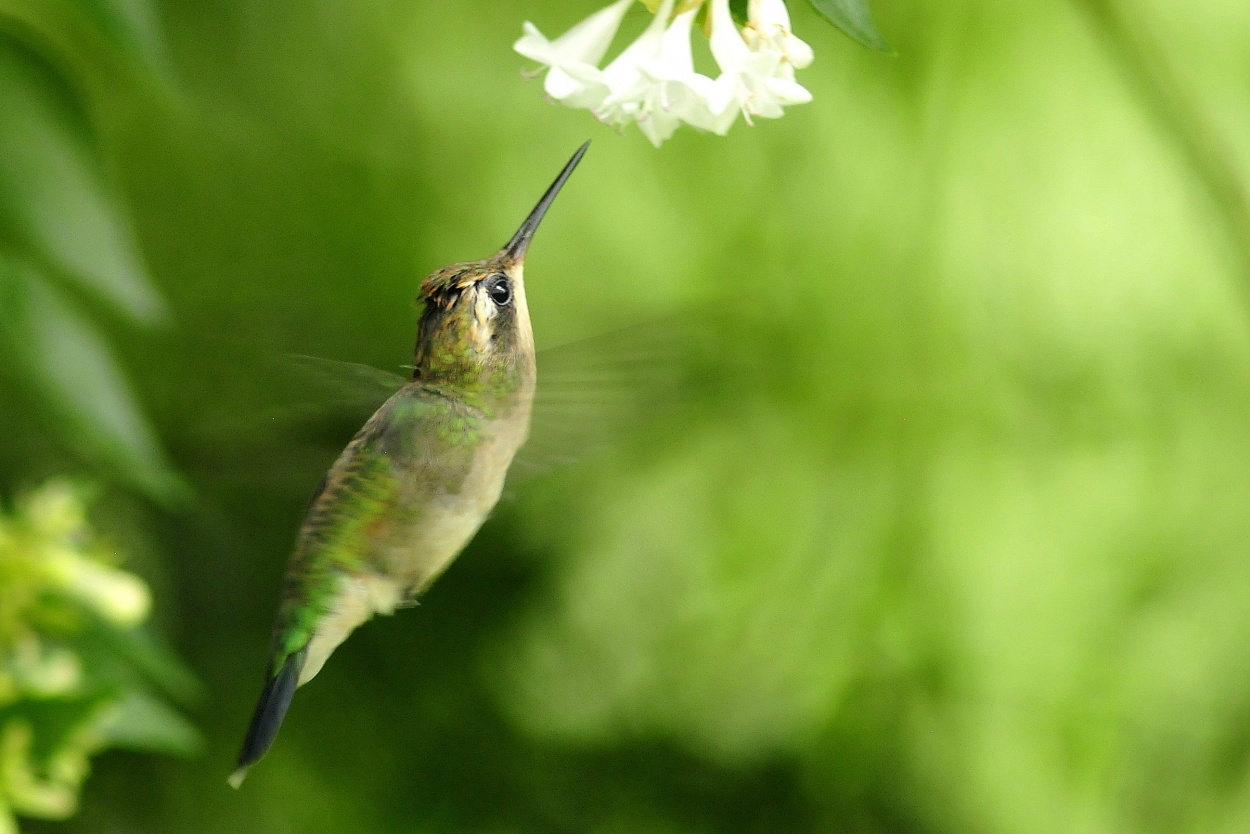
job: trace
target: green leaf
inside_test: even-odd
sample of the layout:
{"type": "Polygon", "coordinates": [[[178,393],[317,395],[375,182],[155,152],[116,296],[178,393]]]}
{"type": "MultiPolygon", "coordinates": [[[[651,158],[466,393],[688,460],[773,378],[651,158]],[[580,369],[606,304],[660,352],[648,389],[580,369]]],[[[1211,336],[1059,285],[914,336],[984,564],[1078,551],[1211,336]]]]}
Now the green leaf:
{"type": "Polygon", "coordinates": [[[113,45],[139,62],[150,72],[167,81],[172,79],[174,74],[172,62],[166,49],[155,7],[149,0],[62,0],[110,41],[113,45]]]}
{"type": "Polygon", "coordinates": [[[89,659],[88,670],[94,671],[92,664],[100,666],[101,673],[115,680],[129,676],[138,685],[152,685],[162,693],[181,705],[186,706],[198,702],[203,694],[202,686],[194,674],[160,638],[148,628],[119,629],[93,616],[87,623],[86,630],[71,642],[80,655],[89,659]]]}
{"type": "Polygon", "coordinates": [[[0,30],[7,30],[17,38],[53,51],[60,57],[85,59],[90,67],[98,68],[104,50],[122,57],[147,75],[172,88],[177,80],[176,72],[163,37],[156,8],[152,0],[0,0],[0,30]]]}
{"type": "Polygon", "coordinates": [[[864,46],[889,54],[896,54],[894,50],[877,29],[866,0],[809,0],[812,6],[824,17],[852,39],[864,46]]]}
{"type": "Polygon", "coordinates": [[[106,183],[100,163],[72,91],[43,61],[15,42],[0,35],[0,101],[4,101],[4,116],[0,120],[0,252],[22,253],[63,273],[138,323],[155,323],[166,315],[165,304],[146,277],[132,235],[106,183]]]}
{"type": "MultiPolygon", "coordinates": [[[[67,746],[78,746],[95,740],[84,738],[82,731],[101,718],[102,712],[117,695],[101,690],[71,696],[42,699],[27,698],[0,709],[0,729],[14,719],[27,722],[35,730],[31,754],[37,761],[46,761],[67,746]]],[[[98,746],[90,742],[89,747],[98,746]]],[[[94,751],[84,750],[88,754],[94,751]]]]}
{"type": "Polygon", "coordinates": [[[56,418],[64,423],[62,432],[85,452],[116,468],[130,482],[158,500],[174,502],[186,497],[187,488],[173,471],[134,398],[128,382],[107,343],[36,270],[24,263],[0,256],[0,338],[4,338],[18,371],[45,396],[56,418]]]}
{"type": "Polygon", "coordinates": [[[203,746],[202,738],[194,726],[180,714],[164,703],[143,692],[132,691],[126,694],[119,703],[111,706],[98,731],[106,746],[189,757],[199,753],[203,746]]]}

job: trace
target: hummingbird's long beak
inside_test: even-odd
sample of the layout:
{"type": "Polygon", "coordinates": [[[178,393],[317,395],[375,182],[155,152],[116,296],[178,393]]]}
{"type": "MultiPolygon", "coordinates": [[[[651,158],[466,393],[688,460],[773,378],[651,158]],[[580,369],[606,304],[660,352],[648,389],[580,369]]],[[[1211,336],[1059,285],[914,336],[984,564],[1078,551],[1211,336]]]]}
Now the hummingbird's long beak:
{"type": "Polygon", "coordinates": [[[510,262],[523,262],[526,251],[535,232],[549,207],[581,159],[590,144],[588,139],[575,153],[511,239],[502,250],[504,255],[510,262]]]}

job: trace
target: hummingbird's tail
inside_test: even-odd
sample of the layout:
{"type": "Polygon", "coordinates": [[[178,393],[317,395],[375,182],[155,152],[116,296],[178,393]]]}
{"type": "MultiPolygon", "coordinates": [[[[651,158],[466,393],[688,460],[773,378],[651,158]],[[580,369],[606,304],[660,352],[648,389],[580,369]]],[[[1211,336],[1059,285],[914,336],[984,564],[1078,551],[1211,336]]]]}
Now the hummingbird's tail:
{"type": "Polygon", "coordinates": [[[230,785],[237,789],[242,783],[249,768],[263,757],[275,739],[297,687],[308,650],[306,647],[288,656],[278,672],[268,677],[245,736],[236,767],[228,779],[230,785]]]}

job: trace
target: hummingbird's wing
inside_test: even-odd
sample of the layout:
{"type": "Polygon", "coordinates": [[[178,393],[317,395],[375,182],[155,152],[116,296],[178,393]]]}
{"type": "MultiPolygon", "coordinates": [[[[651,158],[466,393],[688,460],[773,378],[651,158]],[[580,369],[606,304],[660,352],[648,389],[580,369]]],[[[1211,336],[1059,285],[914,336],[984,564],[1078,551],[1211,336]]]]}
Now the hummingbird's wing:
{"type": "Polygon", "coordinates": [[[540,351],[537,356],[537,380],[529,437],[509,472],[509,483],[515,483],[591,457],[688,398],[693,387],[688,372],[692,335],[679,320],[665,319],[615,331],[540,351]]]}
{"type": "MultiPolygon", "coordinates": [[[[515,459],[508,480],[512,484],[591,457],[637,427],[690,399],[698,384],[691,359],[699,355],[699,338],[687,317],[657,320],[538,351],[537,380],[529,438],[515,459]]],[[[297,400],[266,412],[263,424],[273,431],[310,433],[309,428],[330,417],[356,424],[409,381],[402,376],[366,365],[308,356],[288,356],[288,361],[298,379],[297,400]]],[[[333,433],[317,433],[332,443],[333,433]]]]}
{"type": "Polygon", "coordinates": [[[366,364],[346,362],[299,354],[293,354],[288,356],[293,367],[304,374],[304,381],[315,389],[318,394],[331,402],[344,406],[357,406],[370,405],[371,413],[410,380],[396,373],[382,370],[366,364]]]}

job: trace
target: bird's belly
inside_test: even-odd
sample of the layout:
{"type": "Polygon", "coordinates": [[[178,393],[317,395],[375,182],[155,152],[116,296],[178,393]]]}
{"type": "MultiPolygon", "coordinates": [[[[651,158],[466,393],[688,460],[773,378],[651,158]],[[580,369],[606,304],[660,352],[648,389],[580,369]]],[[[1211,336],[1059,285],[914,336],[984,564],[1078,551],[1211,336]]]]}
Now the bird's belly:
{"type": "MultiPolygon", "coordinates": [[[[398,525],[391,536],[387,536],[386,552],[378,554],[401,584],[403,596],[410,598],[421,592],[442,573],[478,531],[499,499],[511,460],[523,440],[526,424],[521,424],[518,431],[509,426],[494,433],[495,439],[476,450],[473,463],[463,481],[455,491],[416,497],[404,523],[398,525]]],[[[413,485],[414,491],[422,489],[419,483],[413,485]]]]}
{"type": "Polygon", "coordinates": [[[408,597],[418,594],[440,575],[467,544],[484,522],[494,502],[484,507],[477,501],[437,500],[423,508],[420,520],[405,529],[399,529],[389,544],[388,552],[381,555],[403,588],[402,595],[408,597]]]}

